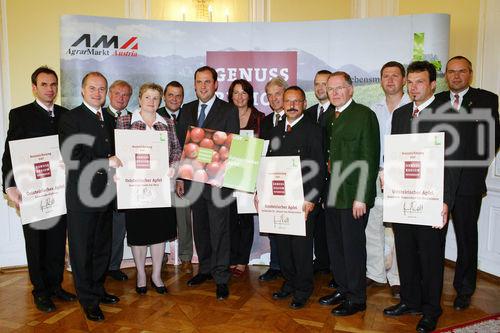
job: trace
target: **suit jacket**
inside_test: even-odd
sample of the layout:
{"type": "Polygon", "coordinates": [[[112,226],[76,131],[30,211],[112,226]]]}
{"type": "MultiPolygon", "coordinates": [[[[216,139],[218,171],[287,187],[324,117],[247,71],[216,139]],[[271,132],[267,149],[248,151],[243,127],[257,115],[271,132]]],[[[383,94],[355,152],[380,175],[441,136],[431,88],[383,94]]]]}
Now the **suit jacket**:
{"type": "MultiPolygon", "coordinates": [[[[480,113],[472,121],[461,123],[461,143],[464,159],[468,161],[479,160],[488,160],[490,164],[494,156],[488,156],[488,150],[490,142],[489,138],[491,134],[489,129],[483,139],[479,143],[478,132],[478,127],[484,125],[485,121],[479,118],[488,117],[493,120],[495,133],[494,132],[495,144],[495,155],[499,148],[500,142],[500,131],[498,107],[498,95],[485,90],[470,87],[464,96],[461,106],[467,113],[471,114],[474,108],[480,113]],[[479,145],[483,147],[484,154],[477,153],[479,145]]],[[[464,167],[460,176],[457,195],[482,195],[486,193],[486,186],[485,181],[488,170],[488,165],[481,167],[464,167]]],[[[437,98],[447,102],[451,106],[449,90],[436,95],[437,98]]]]}
{"type": "MultiPolygon", "coordinates": [[[[112,127],[115,128],[116,128],[116,122],[118,118],[119,117],[115,117],[115,114],[110,110],[109,106],[107,107],[103,107],[102,109],[103,113],[107,113],[108,114],[112,117],[114,126],[112,127]]],[[[126,115],[130,115],[133,113],[129,111],[127,109],[125,114],[122,113],[122,116],[126,115]]]]}
{"type": "Polygon", "coordinates": [[[85,212],[100,211],[105,211],[115,195],[114,189],[107,191],[107,195],[103,196],[98,203],[91,205],[82,201],[78,194],[80,185],[80,192],[86,192],[88,197],[89,190],[84,187],[90,185],[90,192],[94,198],[100,197],[108,186],[114,186],[114,182],[108,174],[108,158],[114,155],[114,137],[113,133],[115,120],[106,112],[102,112],[103,122],[99,121],[94,113],[83,104],[63,114],[59,124],[59,136],[62,156],[66,166],[67,175],[66,184],[66,201],[68,209],[85,212]],[[70,150],[63,145],[70,139],[77,134],[85,135],[93,141],[89,143],[78,140],[70,150]],[[97,166],[86,168],[92,162],[97,163],[97,166]],[[81,179],[81,184],[79,184],[82,175],[88,179],[81,179]]]}
{"type": "Polygon", "coordinates": [[[11,174],[12,170],[12,165],[10,151],[9,141],[39,137],[51,135],[56,135],[58,130],[58,125],[61,115],[68,110],[58,105],[54,105],[54,116],[52,119],[46,110],[41,107],[36,101],[32,103],[12,109],[9,114],[9,126],[5,143],[5,148],[2,160],[3,192],[7,188],[16,186],[15,180],[11,174]]]}
{"type": "MultiPolygon", "coordinates": [[[[265,116],[261,123],[260,127],[259,138],[266,140],[270,140],[274,126],[274,122],[273,120],[275,116],[275,112],[271,112],[271,113],[265,116]]],[[[285,115],[283,115],[280,119],[284,119],[285,115]]]]}
{"type": "Polygon", "coordinates": [[[328,201],[333,200],[334,207],[340,209],[351,209],[354,200],[365,203],[369,207],[373,207],[376,194],[376,180],[379,168],[380,142],[378,121],[374,112],[366,106],[357,103],[353,100],[349,106],[341,112],[339,117],[335,118],[335,113],[330,114],[327,120],[326,137],[327,152],[330,162],[332,179],[330,181],[329,197],[328,201]],[[364,162],[368,167],[366,179],[361,183],[359,167],[353,170],[340,184],[336,184],[336,178],[341,177],[347,168],[352,164],[358,162],[364,162]],[[366,189],[358,193],[358,187],[366,189]],[[330,191],[337,186],[337,191],[330,191]]]}
{"type": "MultiPolygon", "coordinates": [[[[318,124],[318,105],[320,104],[316,104],[312,106],[305,110],[304,115],[314,122],[318,124]]],[[[325,115],[321,118],[319,123],[321,127],[321,128],[325,128],[327,123],[327,120],[335,110],[335,108],[331,103],[328,108],[324,111],[325,115]]]]}
{"type": "Polygon", "coordinates": [[[273,150],[270,144],[267,156],[300,156],[302,171],[302,178],[311,171],[307,164],[313,161],[319,168],[320,171],[303,184],[304,195],[306,200],[314,203],[318,201],[322,190],[325,168],[321,133],[317,124],[305,116],[293,126],[291,132],[285,132],[285,116],[271,132],[271,140],[279,140],[280,144],[276,150],[273,150]]]}
{"type": "MultiPolygon", "coordinates": [[[[412,117],[413,109],[413,102],[404,105],[394,111],[391,126],[391,134],[402,134],[419,133],[440,132],[444,129],[434,130],[432,129],[440,123],[445,123],[454,127],[459,131],[460,123],[455,123],[448,120],[440,121],[435,115],[437,110],[444,102],[437,98],[425,109],[420,111],[419,116],[420,121],[416,132],[412,132],[412,123],[417,119],[412,117]]],[[[444,201],[448,206],[450,210],[453,206],[458,185],[461,169],[456,167],[445,167],[444,174],[444,201]]],[[[453,160],[462,158],[462,151],[458,150],[452,155],[445,155],[445,160],[453,160]]],[[[445,144],[448,148],[452,143],[450,132],[445,132],[445,144]]]]}

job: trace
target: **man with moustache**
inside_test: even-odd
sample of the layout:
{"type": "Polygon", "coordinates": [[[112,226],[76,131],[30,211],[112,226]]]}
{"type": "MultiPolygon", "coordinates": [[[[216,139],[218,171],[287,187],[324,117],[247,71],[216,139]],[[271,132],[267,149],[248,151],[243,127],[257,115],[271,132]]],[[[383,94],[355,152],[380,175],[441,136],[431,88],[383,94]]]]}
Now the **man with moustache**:
{"type": "MultiPolygon", "coordinates": [[[[126,234],[125,221],[125,214],[117,210],[115,205],[112,214],[112,242],[111,257],[108,269],[107,275],[118,281],[124,281],[128,279],[128,276],[122,271],[120,269],[121,262],[123,258],[124,240],[126,234]]],[[[115,80],[108,89],[109,106],[102,109],[110,115],[111,115],[114,122],[113,128],[116,128],[116,122],[117,118],[123,115],[132,114],[125,108],[127,108],[132,92],[132,87],[128,82],[121,80],[115,80]]]]}
{"type": "MultiPolygon", "coordinates": [[[[314,163],[321,170],[303,184],[305,199],[303,207],[305,214],[306,236],[297,236],[276,234],[281,271],[285,281],[280,289],[271,296],[277,300],[293,296],[290,308],[295,309],[303,308],[313,291],[313,266],[311,261],[313,249],[313,231],[315,227],[312,212],[318,200],[324,177],[324,163],[323,159],[322,136],[318,125],[303,115],[306,104],[305,92],[297,86],[291,86],[285,90],[283,99],[286,117],[273,128],[271,135],[272,144],[270,146],[267,156],[300,156],[301,163],[314,163]]],[[[303,165],[302,171],[303,177],[310,167],[303,165]]]]}
{"type": "MultiPolygon", "coordinates": [[[[460,170],[456,168],[450,168],[445,165],[444,174],[444,198],[442,214],[442,226],[438,227],[393,223],[401,287],[401,302],[385,309],[384,314],[388,316],[399,316],[405,314],[424,314],[417,325],[417,332],[430,332],[435,329],[438,319],[442,312],[440,304],[443,283],[445,241],[447,228],[443,228],[448,220],[448,211],[453,205],[460,170]]],[[[433,64],[426,61],[415,61],[407,67],[407,79],[408,93],[413,101],[395,110],[392,119],[391,134],[426,133],[437,131],[443,131],[443,128],[435,130],[433,128],[443,122],[435,111],[441,107],[442,102],[435,98],[434,93],[436,86],[436,70],[433,64]]],[[[453,143],[449,133],[445,132],[445,142],[448,147],[453,143]]],[[[444,157],[447,160],[455,158],[460,151],[444,157]]]]}
{"type": "MultiPolygon", "coordinates": [[[[312,216],[315,224],[314,233],[314,254],[315,258],[313,263],[314,273],[330,273],[330,261],[328,251],[326,236],[324,202],[326,198],[327,188],[324,187],[318,203],[315,207],[312,216]]],[[[314,122],[320,125],[323,134],[325,130],[327,117],[334,112],[334,106],[329,102],[326,90],[326,86],[328,78],[331,72],[327,70],[321,70],[316,73],[314,80],[314,89],[315,95],[319,102],[306,110],[303,114],[314,122]]],[[[335,288],[336,284],[333,278],[329,284],[331,288],[335,288]]]]}
{"type": "MultiPolygon", "coordinates": [[[[191,207],[193,214],[193,226],[194,238],[199,261],[199,272],[186,283],[190,286],[197,285],[213,278],[216,284],[216,296],[219,301],[229,298],[228,282],[231,275],[229,268],[230,260],[229,215],[229,203],[220,204],[222,200],[227,201],[228,197],[232,196],[232,190],[227,188],[217,188],[207,184],[196,182],[185,182],[190,188],[186,193],[187,198],[191,203],[191,207]],[[193,197],[193,193],[202,194],[197,197],[193,197]]],[[[195,70],[194,82],[197,99],[183,106],[179,119],[179,138],[183,146],[188,128],[193,126],[231,133],[239,133],[239,122],[237,109],[228,103],[216,97],[215,93],[218,87],[217,73],[212,67],[204,66],[195,70]]],[[[184,181],[178,180],[176,186],[176,192],[180,197],[184,197],[184,181]]]]}
{"type": "MultiPolygon", "coordinates": [[[[29,276],[33,287],[32,293],[35,305],[42,312],[54,312],[56,308],[51,298],[53,296],[64,301],[71,301],[76,300],[76,296],[62,289],[61,284],[63,280],[63,276],[65,257],[66,231],[66,215],[48,219],[31,224],[24,224],[23,228],[29,276]]],[[[16,140],[47,136],[57,134],[57,125],[62,114],[68,110],[54,103],[58,90],[58,78],[56,72],[45,65],[36,69],[31,76],[32,90],[35,100],[31,103],[11,110],[9,114],[9,125],[2,162],[3,190],[7,195],[8,199],[18,208],[22,200],[21,194],[12,173],[12,165],[9,142],[16,140]]]]}
{"type": "MultiPolygon", "coordinates": [[[[189,207],[189,202],[183,198],[174,195],[173,198],[173,202],[176,209],[176,214],[178,234],[178,256],[181,261],[181,271],[185,273],[192,273],[192,266],[191,262],[193,254],[193,249],[191,211],[189,207]]],[[[159,108],[157,112],[162,116],[174,120],[176,126],[176,130],[178,130],[178,119],[180,114],[184,96],[184,90],[182,85],[177,81],[171,81],[166,86],[164,90],[164,97],[165,107],[159,108]]]]}
{"type": "Polygon", "coordinates": [[[374,205],[379,159],[379,126],[375,113],[366,106],[356,103],[352,98],[354,91],[351,77],[347,73],[339,71],[331,74],[327,82],[327,91],[329,100],[335,107],[335,113],[330,116],[327,123],[327,139],[330,176],[330,183],[326,207],[326,230],[332,271],[338,284],[336,292],[320,298],[319,303],[323,305],[340,304],[331,311],[334,316],[349,316],[366,309],[366,244],[365,231],[370,209],[374,205]]]}
{"type": "MultiPolygon", "coordinates": [[[[269,141],[272,134],[273,128],[277,126],[282,119],[285,113],[283,106],[283,96],[284,92],[287,87],[287,82],[280,76],[273,78],[265,84],[265,89],[267,98],[272,112],[264,117],[260,129],[259,138],[269,141]]],[[[269,281],[277,279],[281,274],[279,260],[279,255],[275,235],[273,234],[268,234],[270,242],[270,259],[269,268],[266,272],[259,276],[259,281],[269,281]]]]}
{"type": "Polygon", "coordinates": [[[478,228],[477,224],[483,198],[487,190],[485,181],[489,166],[499,148],[500,140],[500,130],[498,108],[498,95],[486,90],[470,87],[473,75],[471,62],[463,56],[456,56],[447,61],[445,77],[450,90],[437,94],[436,98],[444,100],[460,115],[467,116],[473,112],[477,115],[476,119],[463,123],[463,130],[460,144],[463,148],[465,162],[485,161],[482,166],[464,167],[460,176],[455,204],[451,211],[452,220],[457,243],[457,257],[453,285],[457,293],[454,303],[455,310],[462,310],[469,307],[471,298],[476,288],[478,240],[478,228]],[[488,118],[494,123],[494,133],[491,133],[491,129],[481,138],[479,134],[479,128],[484,125],[484,120],[479,120],[480,116],[488,118]],[[490,145],[495,148],[491,155],[490,145]],[[483,147],[481,154],[479,147],[483,147]],[[492,143],[490,139],[495,139],[492,143]]]}
{"type": "Polygon", "coordinates": [[[385,285],[388,281],[390,286],[393,297],[399,298],[400,288],[400,284],[397,266],[393,232],[391,227],[385,228],[383,221],[383,189],[384,143],[385,135],[391,134],[391,124],[393,111],[401,106],[410,102],[408,95],[402,91],[405,84],[405,70],[403,65],[395,61],[390,61],[383,65],[380,72],[381,77],[380,82],[385,95],[383,99],[372,106],[378,120],[380,131],[380,157],[379,172],[377,180],[377,194],[374,207],[371,209],[370,214],[365,232],[366,236],[367,264],[366,276],[367,278],[367,286],[372,284],[377,285],[385,285]],[[388,254],[389,259],[385,254],[386,243],[390,250],[388,254]],[[390,260],[391,264],[390,268],[386,270],[386,262],[390,260]]]}
{"type": "Polygon", "coordinates": [[[104,287],[105,276],[109,263],[111,251],[112,228],[111,203],[116,193],[109,169],[121,166],[121,162],[114,154],[114,142],[113,137],[114,119],[101,109],[106,97],[107,79],[100,72],[90,72],[83,77],[81,92],[84,103],[62,115],[59,125],[59,136],[62,156],[66,166],[67,175],[66,182],[66,195],[68,234],[71,267],[78,297],[88,320],[96,321],[105,320],[99,304],[113,304],[119,301],[119,297],[106,293],[104,287]]]}

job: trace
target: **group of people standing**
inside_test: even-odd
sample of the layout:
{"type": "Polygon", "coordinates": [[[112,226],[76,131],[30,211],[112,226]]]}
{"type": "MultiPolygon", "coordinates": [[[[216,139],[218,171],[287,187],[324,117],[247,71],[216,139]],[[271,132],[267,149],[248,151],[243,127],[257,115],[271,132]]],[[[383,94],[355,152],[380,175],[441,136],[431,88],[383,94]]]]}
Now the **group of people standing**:
{"type": "MultiPolygon", "coordinates": [[[[77,297],[61,289],[66,231],[67,226],[71,265],[78,298],[89,320],[103,320],[104,316],[98,304],[118,303],[119,298],[106,292],[103,286],[106,274],[118,280],[128,279],[120,269],[125,233],[133,254],[137,272],[136,290],[140,295],[148,292],[145,265],[148,246],[152,257],[151,286],[159,293],[168,292],[160,276],[166,241],[178,237],[182,270],[191,273],[192,246],[191,226],[199,262],[198,273],[186,282],[191,287],[213,279],[216,285],[216,298],[222,300],[229,297],[229,278],[242,276],[247,270],[254,232],[253,214],[238,214],[231,189],[180,179],[175,180],[174,208],[142,209],[118,211],[114,199],[113,171],[122,164],[114,152],[113,129],[168,131],[169,161],[173,169],[180,158],[187,131],[192,126],[233,133],[251,129],[256,137],[270,141],[267,156],[300,156],[303,176],[318,166],[304,183],[306,236],[270,234],[270,268],[258,278],[264,282],[283,276],[283,285],[271,296],[277,300],[291,298],[290,308],[304,308],[313,291],[315,272],[334,273],[329,284],[335,291],[320,298],[319,303],[326,306],[335,305],[332,315],[347,316],[366,310],[366,288],[371,284],[390,284],[393,296],[400,298],[399,303],[384,310],[385,315],[423,314],[416,331],[427,332],[435,329],[441,311],[440,301],[443,282],[445,239],[450,212],[459,244],[454,283],[457,294],[453,307],[458,310],[467,308],[475,288],[477,265],[477,221],[485,186],[487,167],[445,167],[445,187],[441,228],[396,223],[386,226],[382,218],[384,179],[384,135],[414,133],[412,123],[420,117],[430,120],[417,128],[418,133],[432,132],[443,120],[435,114],[444,104],[457,121],[448,122],[460,135],[459,149],[445,157],[446,161],[492,160],[476,147],[499,147],[498,96],[485,90],[471,88],[472,66],[468,59],[458,55],[447,62],[445,78],[450,90],[435,95],[437,74],[434,65],[426,61],[416,61],[405,67],[394,60],[383,65],[380,72],[380,81],[385,97],[370,108],[354,101],[354,84],[347,72],[319,70],[314,79],[314,92],[319,103],[308,109],[304,90],[297,86],[290,86],[280,77],[272,78],[265,87],[271,113],[266,116],[254,107],[252,85],[241,78],[231,83],[227,103],[217,97],[217,72],[209,66],[199,67],[194,74],[196,100],[183,105],[184,87],[174,80],[164,88],[153,83],[143,84],[139,91],[139,110],[131,113],[126,110],[133,88],[125,81],[116,81],[108,88],[106,79],[100,72],[89,72],[82,80],[82,105],[70,111],[54,104],[58,84],[56,72],[42,66],[32,74],[32,88],[36,101],[11,111],[2,169],[5,193],[17,206],[21,199],[12,176],[8,141],[57,134],[67,171],[67,215],[57,220],[38,222],[33,226],[47,225],[46,229],[23,225],[35,304],[42,311],[54,311],[53,295],[69,302],[77,297]],[[495,142],[476,135],[478,123],[459,121],[459,116],[483,107],[482,116],[490,117],[495,123],[491,135],[495,142]],[[94,138],[92,142],[73,142],[72,149],[64,149],[80,133],[94,138]],[[79,187],[83,183],[90,187],[86,197],[79,187]],[[228,205],[217,205],[218,200],[234,201],[228,205]],[[110,105],[103,108],[108,92],[110,105]],[[94,172],[84,171],[92,164],[94,172]],[[163,96],[166,106],[159,108],[163,96]]],[[[446,146],[452,144],[447,132],[446,146]]]]}

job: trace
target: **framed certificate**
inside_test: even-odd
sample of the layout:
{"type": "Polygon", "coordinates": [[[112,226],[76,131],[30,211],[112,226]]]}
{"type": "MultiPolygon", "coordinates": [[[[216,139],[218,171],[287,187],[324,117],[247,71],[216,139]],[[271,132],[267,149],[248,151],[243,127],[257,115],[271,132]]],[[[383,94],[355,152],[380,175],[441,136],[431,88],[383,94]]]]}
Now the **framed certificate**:
{"type": "Polygon", "coordinates": [[[383,217],[384,222],[402,223],[432,226],[442,226],[441,214],[443,206],[444,180],[444,133],[423,133],[419,134],[385,135],[384,166],[384,194],[383,217]]]}
{"type": "Polygon", "coordinates": [[[143,131],[137,130],[123,130],[115,129],[115,154],[123,162],[123,167],[118,168],[116,173],[117,177],[117,205],[118,209],[142,208],[150,208],[171,207],[171,189],[169,165],[168,136],[167,132],[148,130],[143,131]]]}
{"type": "Polygon", "coordinates": [[[66,214],[65,187],[65,172],[59,148],[59,141],[57,135],[40,137],[28,139],[9,141],[14,178],[17,186],[22,195],[22,201],[20,205],[20,214],[22,223],[27,224],[66,214]]]}
{"type": "Polygon", "coordinates": [[[258,210],[260,232],[304,236],[306,235],[305,220],[305,215],[303,211],[304,198],[301,169],[300,157],[296,156],[277,156],[275,157],[263,157],[261,160],[257,185],[258,201],[259,199],[258,210]]]}

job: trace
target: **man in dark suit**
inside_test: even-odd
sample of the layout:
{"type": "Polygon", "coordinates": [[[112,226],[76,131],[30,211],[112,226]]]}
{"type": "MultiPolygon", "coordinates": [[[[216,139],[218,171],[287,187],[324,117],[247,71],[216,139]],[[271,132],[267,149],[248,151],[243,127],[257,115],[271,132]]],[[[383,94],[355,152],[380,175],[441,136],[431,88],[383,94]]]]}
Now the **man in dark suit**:
{"type": "MultiPolygon", "coordinates": [[[[386,308],[383,313],[388,316],[397,316],[405,314],[424,314],[417,326],[417,332],[429,332],[434,330],[438,319],[442,312],[440,304],[443,282],[446,228],[442,228],[446,225],[448,218],[448,210],[452,207],[457,186],[458,176],[460,169],[445,167],[444,174],[444,198],[442,214],[442,226],[436,227],[397,223],[393,223],[398,266],[399,270],[401,287],[401,300],[399,304],[386,308]]],[[[436,87],[436,70],[433,64],[426,61],[417,61],[410,64],[407,69],[407,85],[408,93],[413,102],[405,105],[394,111],[391,126],[391,134],[425,133],[434,132],[434,127],[440,123],[439,114],[435,112],[444,104],[433,95],[436,87]]],[[[453,144],[450,135],[445,132],[445,141],[447,146],[453,144]]],[[[445,156],[445,159],[454,159],[461,151],[457,151],[454,155],[445,156]]]]}
{"type": "Polygon", "coordinates": [[[330,102],[335,106],[335,113],[330,116],[327,123],[327,138],[329,165],[331,171],[326,213],[326,228],[331,265],[338,287],[335,293],[320,298],[319,302],[323,305],[339,304],[331,313],[337,316],[347,316],[366,310],[366,242],[365,231],[370,209],[374,204],[376,189],[375,185],[378,172],[379,154],[379,126],[375,113],[366,106],[356,103],[352,98],[354,90],[350,75],[344,72],[333,72],[327,82],[327,91],[330,102]]]}
{"type": "MultiPolygon", "coordinates": [[[[190,201],[193,214],[193,224],[194,238],[199,261],[199,272],[186,283],[190,286],[198,285],[213,277],[217,286],[216,291],[216,297],[220,300],[226,299],[229,295],[228,283],[231,275],[229,270],[230,258],[229,218],[230,214],[229,209],[228,197],[232,195],[232,190],[227,188],[218,188],[207,184],[195,182],[187,182],[186,197],[190,201]]],[[[239,122],[237,109],[228,103],[216,97],[215,93],[218,87],[217,78],[217,72],[209,66],[205,66],[196,70],[194,77],[195,92],[198,99],[183,106],[178,125],[180,140],[183,146],[188,128],[193,126],[231,133],[239,133],[239,122]]],[[[180,197],[184,196],[184,182],[180,179],[176,185],[176,192],[180,197]]]]}
{"type": "Polygon", "coordinates": [[[62,156],[67,169],[66,194],[68,233],[70,259],[77,295],[88,319],[96,321],[105,319],[98,303],[110,304],[117,303],[119,298],[106,292],[104,288],[105,275],[110,261],[112,232],[112,215],[111,202],[117,193],[109,169],[121,166],[121,162],[114,154],[114,138],[113,134],[114,120],[107,112],[103,112],[102,107],[105,101],[107,86],[106,78],[100,72],[90,72],[83,77],[81,93],[84,103],[62,115],[59,125],[59,134],[62,156]]]}
{"type": "Polygon", "coordinates": [[[457,242],[457,257],[453,284],[457,294],[454,303],[454,308],[460,310],[468,308],[476,286],[478,239],[478,228],[477,224],[483,198],[487,190],[485,182],[489,166],[499,148],[500,134],[498,107],[498,95],[488,91],[476,88],[470,87],[472,80],[472,64],[468,59],[462,56],[455,56],[447,62],[445,79],[450,90],[437,94],[436,98],[442,99],[448,102],[453,109],[466,117],[475,114],[476,116],[463,124],[463,134],[460,144],[463,148],[465,163],[484,162],[479,165],[464,167],[461,174],[455,204],[451,211],[452,220],[457,242]],[[493,122],[493,127],[485,126],[488,130],[481,140],[479,133],[479,127],[485,125],[485,118],[493,122]],[[483,152],[479,152],[477,147],[484,147],[483,152]]]}
{"type": "MultiPolygon", "coordinates": [[[[192,266],[191,262],[193,254],[193,240],[192,229],[191,210],[189,206],[189,201],[174,194],[173,199],[173,204],[176,208],[178,251],[178,256],[181,262],[181,271],[185,273],[192,273],[192,266]]],[[[171,81],[166,86],[164,90],[164,98],[165,106],[157,110],[158,114],[164,117],[169,118],[174,120],[176,127],[176,131],[178,128],[178,121],[184,97],[184,90],[182,85],[177,81],[171,81]]]]}
{"type": "MultiPolygon", "coordinates": [[[[315,227],[314,220],[312,213],[318,200],[324,177],[324,169],[322,137],[317,124],[304,116],[303,112],[306,106],[306,99],[304,91],[295,85],[286,89],[284,93],[284,103],[286,118],[273,128],[271,140],[281,143],[270,145],[267,156],[300,156],[301,163],[313,163],[320,169],[312,178],[303,183],[304,194],[305,198],[303,209],[305,213],[306,236],[297,236],[276,234],[281,271],[285,280],[281,288],[273,294],[273,299],[282,299],[293,296],[290,308],[295,309],[303,308],[313,291],[313,264],[311,259],[313,250],[313,231],[315,227]]],[[[302,172],[304,177],[309,170],[310,166],[302,165],[302,172]]]]}
{"type": "MultiPolygon", "coordinates": [[[[284,116],[285,113],[283,105],[283,95],[287,85],[286,81],[280,76],[278,76],[267,82],[265,86],[266,96],[269,102],[269,105],[272,111],[271,113],[265,116],[261,124],[259,138],[266,140],[270,140],[272,134],[273,128],[277,126],[284,116]]],[[[280,269],[278,248],[277,245],[276,236],[272,234],[268,235],[270,242],[270,256],[269,269],[258,277],[260,281],[269,281],[277,279],[281,274],[280,269]]]]}
{"type": "MultiPolygon", "coordinates": [[[[115,203],[113,203],[112,220],[112,241],[111,256],[109,265],[107,275],[118,281],[123,281],[128,279],[128,277],[124,272],[120,270],[121,262],[123,258],[124,240],[126,234],[125,219],[125,213],[117,211],[115,203]]],[[[115,80],[110,86],[108,91],[109,103],[108,107],[103,108],[102,110],[112,116],[114,126],[112,127],[116,129],[116,119],[120,116],[132,113],[126,109],[133,91],[131,86],[128,82],[121,80],[115,80]]]]}
{"type": "MultiPolygon", "coordinates": [[[[326,198],[327,189],[324,185],[318,204],[315,207],[313,212],[314,220],[314,265],[314,273],[330,273],[330,262],[327,244],[325,222],[325,210],[323,205],[326,198]]],[[[326,91],[327,81],[331,72],[327,70],[321,70],[316,73],[314,80],[314,89],[315,95],[319,102],[306,110],[303,114],[314,122],[320,125],[323,136],[326,128],[326,121],[329,115],[334,112],[334,107],[330,102],[326,91]]],[[[329,284],[336,288],[335,280],[332,279],[329,284]]],[[[325,142],[323,137],[322,142],[325,142]]]]}
{"type": "MultiPolygon", "coordinates": [[[[34,303],[39,310],[45,312],[53,312],[56,308],[50,296],[54,296],[65,301],[71,301],[76,299],[75,295],[65,291],[61,287],[63,276],[65,257],[66,231],[66,215],[49,219],[30,224],[23,225],[23,229],[29,274],[33,289],[34,303]]],[[[7,195],[8,199],[14,203],[17,208],[22,200],[21,194],[16,185],[16,181],[13,176],[9,141],[46,136],[57,134],[57,125],[61,115],[68,110],[54,103],[58,90],[58,78],[56,72],[45,66],[35,70],[31,76],[32,90],[36,100],[31,103],[11,110],[9,114],[9,125],[2,162],[3,190],[7,195]]]]}

